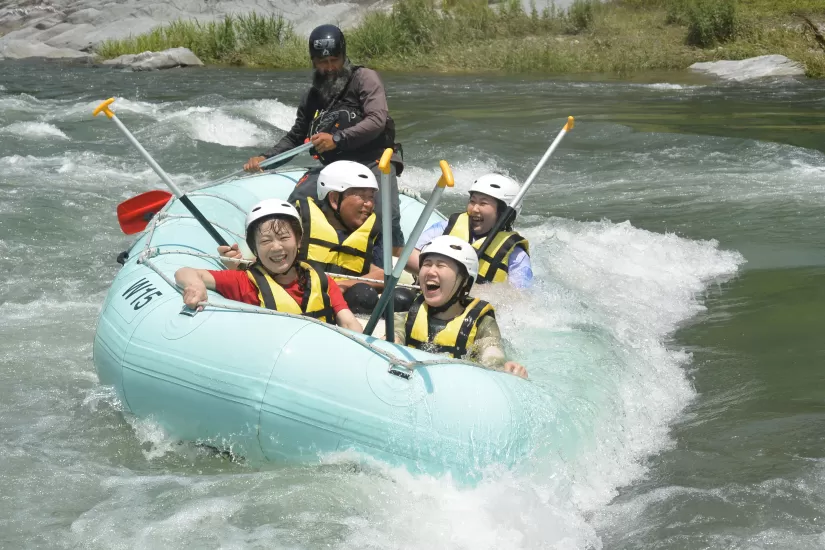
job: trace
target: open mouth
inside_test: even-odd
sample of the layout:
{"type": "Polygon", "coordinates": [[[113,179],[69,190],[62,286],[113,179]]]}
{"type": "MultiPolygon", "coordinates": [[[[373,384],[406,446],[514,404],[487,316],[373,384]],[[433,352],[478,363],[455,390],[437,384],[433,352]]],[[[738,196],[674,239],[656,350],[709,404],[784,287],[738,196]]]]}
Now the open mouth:
{"type": "Polygon", "coordinates": [[[435,291],[439,289],[440,289],[440,284],[437,283],[433,281],[429,281],[425,283],[425,289],[429,291],[435,291]]]}
{"type": "Polygon", "coordinates": [[[471,216],[470,219],[473,224],[480,225],[484,222],[483,217],[479,216],[471,216]]]}
{"type": "Polygon", "coordinates": [[[279,255],[281,256],[270,257],[269,260],[274,263],[280,263],[286,260],[286,255],[279,255]]]}

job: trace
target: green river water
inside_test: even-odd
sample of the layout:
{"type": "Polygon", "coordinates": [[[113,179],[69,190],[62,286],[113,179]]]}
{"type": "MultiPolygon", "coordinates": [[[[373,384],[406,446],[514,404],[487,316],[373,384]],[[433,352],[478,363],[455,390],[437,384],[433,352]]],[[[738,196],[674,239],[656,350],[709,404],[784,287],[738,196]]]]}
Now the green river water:
{"type": "Polygon", "coordinates": [[[417,478],[386,466],[360,472],[334,457],[317,466],[256,468],[228,461],[167,437],[151,420],[124,417],[112,390],[99,386],[91,356],[96,318],[117,266],[115,256],[131,242],[117,227],[115,208],[120,201],[162,184],[109,122],[90,115],[98,101],[116,95],[115,110],[173,178],[185,187],[220,176],[277,139],[289,127],[309,74],[211,68],[148,74],[4,61],[0,73],[0,440],[0,546],[35,548],[420,548],[793,549],[825,547],[825,92],[823,82],[791,80],[732,85],[660,73],[631,82],[589,77],[560,78],[384,74],[388,97],[408,163],[400,184],[428,193],[437,178],[437,160],[447,159],[454,167],[458,187],[444,196],[443,213],[462,207],[472,178],[494,169],[524,180],[569,114],[577,123],[528,195],[519,225],[529,239],[538,285],[526,295],[502,290],[501,321],[512,347],[547,391],[578,396],[570,421],[581,428],[574,453],[492,476],[475,489],[460,489],[446,479],[417,478]],[[599,367],[584,342],[597,341],[611,365],[599,367]]]}

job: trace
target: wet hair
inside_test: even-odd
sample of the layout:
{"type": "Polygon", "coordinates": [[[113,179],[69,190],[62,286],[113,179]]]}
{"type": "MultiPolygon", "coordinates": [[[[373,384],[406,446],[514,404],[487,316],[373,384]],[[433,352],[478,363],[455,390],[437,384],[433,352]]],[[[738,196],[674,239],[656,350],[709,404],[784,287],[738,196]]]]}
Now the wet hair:
{"type": "MultiPolygon", "coordinates": [[[[276,234],[288,227],[294,234],[299,248],[299,252],[296,256],[294,265],[298,263],[300,256],[300,248],[303,234],[301,225],[299,221],[291,216],[277,215],[270,215],[254,221],[248,228],[246,236],[246,242],[252,252],[257,256],[257,249],[255,241],[255,235],[259,233],[265,224],[269,223],[276,234]]],[[[308,274],[298,265],[296,265],[297,269],[299,285],[305,292],[308,290],[309,284],[308,274]]]]}
{"type": "Polygon", "coordinates": [[[257,256],[257,249],[255,237],[261,230],[266,223],[270,224],[273,231],[278,233],[289,227],[295,235],[296,239],[300,246],[302,238],[302,229],[298,220],[290,216],[278,215],[272,215],[263,217],[255,221],[248,227],[246,235],[246,242],[250,250],[257,256]]]}

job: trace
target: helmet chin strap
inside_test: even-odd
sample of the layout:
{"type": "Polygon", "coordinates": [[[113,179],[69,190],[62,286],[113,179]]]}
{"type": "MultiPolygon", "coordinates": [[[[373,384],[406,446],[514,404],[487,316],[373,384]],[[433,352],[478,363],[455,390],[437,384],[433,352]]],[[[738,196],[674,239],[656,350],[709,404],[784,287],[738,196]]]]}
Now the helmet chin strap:
{"type": "Polygon", "coordinates": [[[345,222],[340,214],[340,207],[342,200],[342,194],[344,193],[339,193],[338,198],[337,206],[333,207],[330,201],[327,201],[330,206],[334,216],[345,229],[352,232],[356,230],[349,227],[345,222]]]}

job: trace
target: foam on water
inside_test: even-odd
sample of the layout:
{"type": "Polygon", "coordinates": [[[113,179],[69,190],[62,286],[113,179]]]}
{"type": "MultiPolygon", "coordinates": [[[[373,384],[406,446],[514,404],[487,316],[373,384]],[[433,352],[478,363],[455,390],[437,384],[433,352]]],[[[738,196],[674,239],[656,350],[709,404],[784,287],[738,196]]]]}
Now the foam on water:
{"type": "MultiPolygon", "coordinates": [[[[449,161],[455,182],[455,187],[445,189],[444,197],[459,196],[464,200],[473,181],[482,175],[491,172],[503,172],[498,167],[495,161],[491,159],[479,159],[472,157],[466,160],[449,161]]],[[[441,172],[439,168],[423,167],[408,165],[399,178],[399,184],[416,190],[428,196],[437,182],[441,172]]]]}
{"type": "Polygon", "coordinates": [[[226,146],[243,147],[261,146],[268,145],[272,140],[272,136],[252,122],[230,115],[217,108],[200,106],[187,108],[182,111],[164,115],[159,119],[158,128],[167,128],[170,122],[183,127],[190,138],[197,140],[226,146]]]}
{"type": "Polygon", "coordinates": [[[32,96],[25,94],[15,95],[5,95],[0,97],[0,120],[7,120],[10,122],[14,116],[21,113],[28,114],[44,112],[47,107],[41,102],[32,96]]]}
{"type": "Polygon", "coordinates": [[[605,131],[609,136],[599,138],[627,142],[627,150],[589,153],[587,170],[562,174],[552,166],[536,181],[536,193],[548,192],[570,204],[580,204],[590,201],[593,193],[599,193],[603,200],[625,200],[625,196],[646,201],[679,197],[681,205],[718,205],[721,201],[751,206],[769,201],[784,201],[825,202],[825,153],[778,143],[715,137],[699,143],[691,136],[653,134],[606,126],[605,131]],[[551,187],[544,187],[549,179],[551,187]]]}
{"type": "Polygon", "coordinates": [[[657,90],[664,90],[668,91],[675,90],[692,90],[704,88],[706,86],[698,85],[690,85],[667,83],[652,83],[650,84],[637,84],[636,86],[657,90]]]}
{"type": "MultiPolygon", "coordinates": [[[[373,547],[378,548],[602,548],[602,543],[589,519],[615,496],[617,488],[644,475],[643,458],[670,445],[668,425],[695,395],[683,371],[691,355],[667,347],[667,339],[679,324],[702,310],[701,295],[708,285],[733,276],[744,259],[738,253],[720,250],[714,241],[696,241],[634,228],[630,223],[585,223],[553,218],[523,231],[531,242],[537,287],[525,293],[506,288],[479,288],[476,295],[496,300],[498,320],[514,358],[527,364],[532,381],[546,389],[546,403],[541,404],[542,414],[530,420],[541,425],[536,453],[529,463],[512,472],[493,471],[474,489],[459,488],[448,479],[409,475],[406,471],[367,461],[370,475],[327,479],[323,489],[364,503],[342,531],[328,541],[333,548],[373,547]]],[[[163,460],[182,449],[150,420],[130,421],[149,461],[163,460]]],[[[216,536],[227,542],[234,535],[218,516],[212,516],[216,536]]],[[[293,517],[289,528],[304,533],[318,516],[293,517]]],[[[354,459],[346,454],[327,457],[327,464],[350,464],[354,459]]],[[[186,510],[203,502],[193,496],[178,504],[176,510],[186,510]]],[[[312,493],[319,481],[309,479],[299,490],[312,493]]],[[[327,514],[323,503],[313,508],[313,513],[327,514]]]]}
{"type": "MultiPolygon", "coordinates": [[[[142,192],[156,187],[161,189],[163,185],[158,176],[141,160],[130,161],[89,151],[76,152],[70,151],[57,156],[41,157],[30,155],[13,155],[0,158],[0,167],[6,176],[20,183],[25,182],[50,189],[66,187],[92,189],[105,188],[107,193],[126,198],[133,196],[135,191],[142,192]],[[117,182],[119,186],[113,186],[112,182],[117,182]]],[[[168,174],[179,185],[193,182],[192,177],[187,175],[168,174]]]]}
{"type": "Polygon", "coordinates": [[[240,102],[237,108],[238,112],[247,116],[251,116],[260,121],[275,127],[285,132],[291,128],[295,120],[296,108],[295,106],[285,104],[277,100],[267,99],[260,100],[251,100],[240,102]]]}
{"type": "MultiPolygon", "coordinates": [[[[67,219],[87,203],[95,204],[94,218],[107,216],[112,234],[101,234],[99,219],[79,218],[66,228],[77,235],[55,243],[26,233],[1,235],[0,261],[15,292],[2,295],[0,330],[8,343],[1,357],[9,381],[27,376],[33,381],[21,401],[3,406],[3,413],[42,419],[12,433],[16,420],[0,426],[0,434],[13,443],[0,451],[14,485],[0,484],[3,491],[22,503],[11,522],[26,527],[43,547],[200,546],[295,548],[477,548],[481,549],[612,548],[624,541],[602,541],[604,531],[627,533],[630,539],[646,529],[656,509],[685,497],[749,514],[747,491],[763,491],[767,500],[790,494],[816,503],[825,481],[821,475],[798,481],[775,480],[753,488],[731,486],[703,491],[673,488],[652,491],[643,498],[607,506],[619,487],[645,475],[645,458],[672,445],[667,427],[696,395],[685,373],[692,355],[669,344],[674,330],[703,310],[702,297],[707,288],[734,275],[744,262],[739,253],[719,249],[719,243],[642,230],[623,220],[585,223],[527,213],[518,227],[530,241],[537,286],[526,292],[478,287],[476,294],[494,301],[510,355],[529,366],[531,382],[545,390],[540,414],[525,420],[537,425],[536,450],[530,461],[511,472],[491,471],[475,489],[458,488],[450,479],[418,476],[375,462],[343,453],[324,457],[322,465],[305,468],[229,466],[167,436],[152,419],[121,418],[115,394],[92,383],[91,340],[96,312],[116,268],[111,252],[128,240],[113,227],[112,203],[163,184],[126,144],[121,155],[82,151],[79,144],[52,136],[74,150],[35,156],[19,150],[0,158],[0,178],[15,184],[0,187],[0,209],[7,224],[33,213],[50,220],[52,207],[29,210],[34,197],[50,196],[67,219]],[[26,257],[42,258],[36,270],[21,267],[26,257]]],[[[734,147],[722,139],[614,131],[591,130],[590,138],[629,143],[604,151],[588,151],[587,169],[568,169],[561,179],[555,161],[542,173],[533,192],[564,199],[568,204],[612,197],[644,201],[666,196],[694,202],[751,204],[783,197],[806,201],[825,201],[824,155],[778,144],[743,141],[734,147]],[[728,153],[714,152],[720,143],[728,153]]],[[[265,147],[291,125],[295,109],[276,100],[229,101],[200,106],[118,99],[115,109],[134,119],[129,125],[154,155],[171,135],[179,158],[197,157],[193,142],[244,147],[265,147]]],[[[88,118],[97,102],[45,101],[22,95],[0,97],[0,118],[2,128],[33,123],[53,127],[88,118]]],[[[713,538],[708,545],[738,548],[799,548],[825,545],[822,532],[802,535],[768,525],[761,532],[738,538],[713,538]]],[[[454,169],[456,187],[445,194],[447,204],[463,203],[472,180],[503,165],[467,148],[444,151],[454,169]]],[[[409,163],[400,182],[428,195],[440,174],[436,166],[409,163]]],[[[173,166],[178,183],[193,182],[189,169],[173,166]]],[[[644,85],[681,94],[681,85],[644,85]]],[[[823,507],[812,506],[805,514],[822,516],[823,507]]]]}
{"type": "Polygon", "coordinates": [[[0,127],[0,133],[10,134],[30,139],[58,138],[59,139],[69,139],[65,133],[52,124],[40,122],[17,122],[4,127],[0,127]]]}
{"type": "Polygon", "coordinates": [[[821,497],[821,489],[825,481],[825,462],[818,460],[812,472],[800,479],[775,478],[751,485],[731,484],[721,487],[707,489],[673,486],[655,489],[627,501],[616,503],[594,515],[593,522],[600,530],[626,534],[627,540],[620,538],[608,542],[615,548],[631,548],[640,541],[654,542],[681,546],[678,535],[668,537],[670,530],[683,535],[685,527],[706,538],[706,547],[719,548],[733,548],[745,550],[822,548],[825,543],[825,531],[820,523],[825,510],[825,502],[821,497]],[[703,509],[756,519],[763,528],[749,534],[705,534],[712,531],[716,515],[686,513],[683,522],[674,523],[663,529],[644,520],[662,510],[677,509],[682,506],[703,509]],[[753,501],[770,502],[771,506],[755,506],[753,501]],[[786,509],[795,509],[794,515],[785,514],[786,509]]]}
{"type": "MultiPolygon", "coordinates": [[[[116,97],[111,109],[120,117],[124,116],[128,118],[135,115],[156,119],[160,117],[164,110],[174,108],[173,104],[147,102],[120,97],[116,97]]],[[[48,120],[76,120],[89,118],[96,107],[100,105],[100,100],[91,101],[75,102],[68,104],[64,102],[46,102],[52,107],[44,118],[48,120]]]]}

